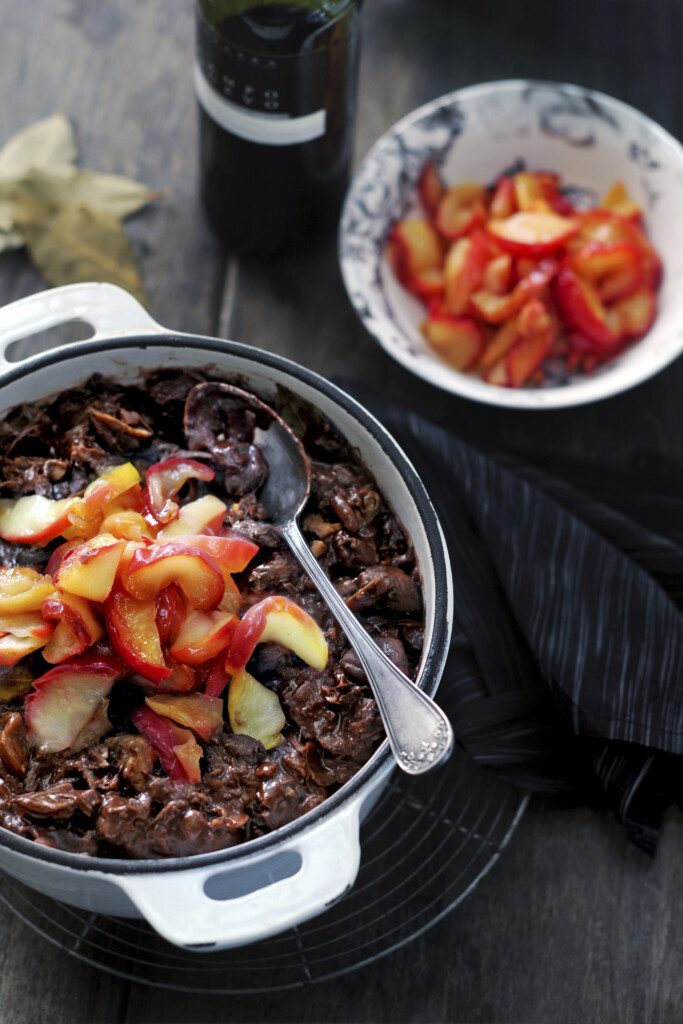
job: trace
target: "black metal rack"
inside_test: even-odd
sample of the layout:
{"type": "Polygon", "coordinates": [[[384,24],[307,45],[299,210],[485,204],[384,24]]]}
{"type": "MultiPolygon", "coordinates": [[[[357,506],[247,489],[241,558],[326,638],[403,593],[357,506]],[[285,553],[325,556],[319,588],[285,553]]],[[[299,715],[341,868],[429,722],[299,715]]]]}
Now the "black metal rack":
{"type": "Polygon", "coordinates": [[[173,989],[209,993],[253,993],[294,988],[336,977],[377,960],[420,935],[461,902],[495,862],[512,835],[526,804],[525,796],[480,771],[463,751],[457,748],[449,763],[432,774],[414,780],[396,771],[361,832],[362,862],[355,886],[344,898],[320,916],[276,937],[247,946],[216,953],[190,953],[169,944],[142,921],[107,917],[79,910],[50,899],[0,874],[0,900],[41,936],[87,963],[130,980],[173,989]]]}

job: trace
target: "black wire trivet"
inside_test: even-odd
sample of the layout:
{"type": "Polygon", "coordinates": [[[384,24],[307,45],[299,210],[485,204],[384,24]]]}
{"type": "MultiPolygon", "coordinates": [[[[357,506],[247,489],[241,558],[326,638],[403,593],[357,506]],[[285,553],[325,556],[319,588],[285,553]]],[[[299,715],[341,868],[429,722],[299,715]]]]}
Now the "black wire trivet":
{"type": "Polygon", "coordinates": [[[172,989],[209,993],[243,994],[294,988],[336,977],[383,957],[423,933],[457,905],[493,865],[510,838],[524,810],[527,797],[481,772],[464,752],[457,748],[448,765],[418,780],[394,771],[386,790],[361,830],[362,861],[358,878],[351,892],[324,914],[272,939],[217,953],[190,953],[165,942],[143,921],[107,917],[67,906],[38,893],[0,873],[0,901],[43,937],[84,962],[133,981],[172,989]]]}

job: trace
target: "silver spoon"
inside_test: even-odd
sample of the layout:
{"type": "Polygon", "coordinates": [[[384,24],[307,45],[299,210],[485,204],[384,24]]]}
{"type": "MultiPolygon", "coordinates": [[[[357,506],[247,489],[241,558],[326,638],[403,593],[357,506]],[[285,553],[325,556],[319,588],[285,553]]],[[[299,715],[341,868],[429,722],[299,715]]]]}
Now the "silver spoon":
{"type": "Polygon", "coordinates": [[[362,665],[377,703],[393,754],[399,767],[411,775],[421,774],[446,759],[452,751],[453,733],[449,720],[441,709],[391,661],[374,642],[339,594],[311,551],[298,526],[298,518],[309,496],[311,472],[309,460],[300,441],[272,409],[249,393],[231,385],[221,386],[262,414],[258,421],[269,422],[268,428],[257,427],[254,439],[265,457],[270,470],[258,496],[270,514],[271,523],[279,527],[288,545],[315,585],[349,640],[362,665]]]}

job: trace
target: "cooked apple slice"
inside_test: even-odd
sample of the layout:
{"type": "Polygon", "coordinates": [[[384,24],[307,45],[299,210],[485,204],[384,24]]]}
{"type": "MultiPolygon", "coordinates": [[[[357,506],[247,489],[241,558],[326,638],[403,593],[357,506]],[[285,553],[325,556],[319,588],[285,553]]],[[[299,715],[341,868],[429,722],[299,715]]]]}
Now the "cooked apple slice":
{"type": "Polygon", "coordinates": [[[190,728],[203,740],[208,743],[220,733],[224,726],[223,711],[223,700],[205,693],[193,693],[180,695],[162,694],[144,697],[146,704],[155,712],[170,719],[177,724],[190,728]]]}
{"type": "Polygon", "coordinates": [[[43,599],[49,596],[56,589],[51,577],[42,575],[36,570],[32,568],[19,566],[2,566],[0,570],[0,613],[15,614],[40,610],[43,599]]]}
{"type": "Polygon", "coordinates": [[[0,634],[10,633],[15,636],[22,637],[49,638],[53,628],[43,617],[40,611],[31,611],[12,614],[0,612],[0,634]]]}
{"type": "Polygon", "coordinates": [[[83,519],[87,519],[103,511],[106,505],[118,498],[141,480],[141,475],[132,463],[128,462],[113,467],[97,478],[86,488],[82,498],[77,500],[72,511],[72,515],[83,519]]]}
{"type": "Polygon", "coordinates": [[[567,325],[591,341],[597,350],[614,349],[620,342],[622,336],[618,332],[619,324],[609,323],[606,309],[597,291],[590,282],[578,276],[569,266],[564,265],[554,281],[555,299],[567,325]]]}
{"type": "Polygon", "coordinates": [[[43,618],[48,621],[56,621],[57,625],[43,652],[44,659],[51,664],[59,664],[82,654],[86,649],[104,636],[103,627],[87,600],[78,596],[58,591],[43,601],[41,609],[43,618]]]}
{"type": "Polygon", "coordinates": [[[572,254],[567,259],[567,265],[581,277],[587,279],[597,290],[602,301],[606,303],[631,295],[643,282],[644,278],[641,253],[638,247],[632,242],[608,243],[592,243],[572,254]]]}
{"type": "Polygon", "coordinates": [[[483,289],[497,295],[503,295],[510,291],[513,280],[513,261],[510,254],[502,254],[491,259],[485,267],[481,282],[483,289]]]}
{"type": "Polygon", "coordinates": [[[539,297],[548,286],[559,270],[559,263],[551,257],[539,262],[515,287],[509,294],[499,295],[488,292],[482,289],[472,294],[471,304],[476,313],[489,323],[496,324],[502,323],[519,312],[526,303],[535,298],[539,297]]]}
{"type": "Polygon", "coordinates": [[[162,528],[157,535],[158,540],[174,539],[180,536],[185,536],[201,534],[217,534],[221,530],[227,510],[226,505],[213,495],[209,494],[181,506],[177,517],[162,528]]]}
{"type": "Polygon", "coordinates": [[[199,688],[194,666],[178,662],[167,654],[166,659],[167,666],[170,670],[170,675],[160,683],[155,685],[155,691],[172,694],[178,694],[189,693],[199,688]]]}
{"type": "Polygon", "coordinates": [[[473,182],[465,182],[459,185],[447,189],[439,203],[435,220],[436,226],[441,235],[448,239],[453,240],[460,238],[468,234],[476,227],[484,223],[486,216],[486,210],[487,190],[482,186],[473,182]]]}
{"type": "Polygon", "coordinates": [[[124,663],[132,668],[144,678],[154,683],[159,683],[171,676],[171,669],[166,663],[161,645],[157,623],[157,603],[155,598],[139,600],[123,590],[116,589],[104,606],[105,619],[108,634],[115,651],[124,663]]]}
{"type": "Polygon", "coordinates": [[[35,493],[21,497],[15,501],[4,499],[0,500],[0,538],[13,543],[28,543],[43,546],[63,532],[70,524],[68,514],[74,500],[72,497],[54,500],[35,493]]]}
{"type": "Polygon", "coordinates": [[[513,346],[507,354],[506,361],[509,385],[513,387],[520,387],[539,368],[549,352],[552,339],[552,329],[548,327],[521,337],[513,346]]]}
{"type": "Polygon", "coordinates": [[[398,222],[390,233],[387,251],[388,259],[399,281],[405,283],[425,271],[440,268],[443,261],[442,243],[436,230],[430,221],[422,219],[405,219],[398,222]]]}
{"type": "Polygon", "coordinates": [[[228,651],[226,666],[227,672],[236,672],[245,666],[258,643],[270,641],[278,643],[291,650],[311,667],[321,670],[325,668],[329,654],[327,643],[319,626],[309,614],[292,601],[282,596],[270,595],[251,607],[239,623],[228,651]]]}
{"type": "Polygon", "coordinates": [[[205,612],[191,609],[185,618],[175,640],[170,649],[170,653],[175,660],[185,664],[198,665],[213,658],[228,647],[240,620],[233,613],[217,611],[205,612]]]}
{"type": "MultiPolygon", "coordinates": [[[[172,542],[181,545],[188,545],[200,549],[212,557],[218,565],[230,573],[244,571],[259,549],[258,545],[241,536],[235,530],[218,536],[200,535],[180,535],[172,537],[172,542]]],[[[165,545],[170,542],[160,534],[157,540],[165,545]]]]}
{"type": "Polygon", "coordinates": [[[145,736],[157,755],[162,766],[170,778],[182,781],[198,782],[201,778],[199,764],[203,751],[190,730],[180,728],[145,705],[141,705],[131,713],[131,719],[136,728],[145,736]]]}
{"type": "Polygon", "coordinates": [[[486,369],[484,377],[487,383],[497,386],[505,387],[509,385],[509,381],[506,362],[506,358],[502,357],[486,369]]]}
{"type": "Polygon", "coordinates": [[[519,313],[502,324],[491,338],[481,356],[480,362],[481,366],[487,369],[491,368],[503,358],[521,335],[519,327],[519,313]]]}
{"type": "Polygon", "coordinates": [[[638,222],[642,215],[642,211],[636,202],[632,199],[624,182],[622,181],[616,181],[609,190],[601,202],[600,207],[631,221],[638,222]]]}
{"type": "Polygon", "coordinates": [[[175,737],[176,742],[172,749],[189,782],[194,784],[201,781],[201,770],[200,763],[204,753],[203,749],[191,731],[180,726],[169,720],[169,724],[175,737]]]}
{"type": "Polygon", "coordinates": [[[61,589],[69,593],[97,602],[104,602],[112,590],[121,558],[126,542],[111,535],[102,533],[69,551],[63,559],[55,576],[55,583],[61,589]]]}
{"type": "Polygon", "coordinates": [[[489,211],[490,217],[495,220],[501,220],[506,219],[517,211],[515,188],[513,179],[508,177],[503,176],[498,181],[491,203],[489,211]]]}
{"type": "Polygon", "coordinates": [[[81,537],[71,540],[66,540],[55,548],[50,555],[45,570],[45,575],[54,578],[60,565],[67,553],[86,541],[87,537],[81,537]]]}
{"type": "Polygon", "coordinates": [[[404,282],[407,288],[422,299],[427,302],[436,297],[442,296],[445,286],[445,278],[443,270],[439,268],[424,271],[418,274],[414,277],[404,282]]]}
{"type": "Polygon", "coordinates": [[[175,641],[187,613],[184,600],[177,586],[173,584],[161,590],[156,599],[157,614],[156,623],[161,644],[167,647],[175,641]]]}
{"type": "Polygon", "coordinates": [[[153,540],[155,535],[149,524],[142,514],[132,509],[119,509],[113,512],[109,512],[102,521],[100,527],[101,531],[110,534],[118,539],[133,541],[153,540]]]}
{"type": "Polygon", "coordinates": [[[196,460],[177,457],[149,466],[146,475],[146,486],[149,510],[159,523],[165,524],[178,517],[179,505],[173,499],[189,479],[196,479],[206,482],[213,480],[215,473],[209,466],[196,460]]]}
{"type": "Polygon", "coordinates": [[[485,337],[482,327],[472,319],[446,314],[439,315],[430,315],[421,326],[421,330],[432,349],[446,362],[458,371],[465,371],[474,365],[484,349],[485,337]]]}
{"type": "Polygon", "coordinates": [[[243,602],[241,593],[237,585],[229,572],[221,566],[225,585],[225,590],[217,609],[218,611],[225,612],[236,615],[240,612],[243,602]]]}
{"type": "Polygon", "coordinates": [[[283,739],[282,734],[286,721],[278,696],[243,669],[232,676],[228,696],[228,714],[231,728],[234,733],[247,735],[261,742],[266,749],[270,749],[278,745],[283,739]]]}
{"type": "Polygon", "coordinates": [[[458,239],[451,247],[446,258],[444,273],[445,280],[444,305],[449,312],[457,316],[463,316],[468,308],[470,295],[481,285],[485,268],[490,255],[488,242],[482,230],[475,230],[469,237],[458,239]]]}
{"type": "Polygon", "coordinates": [[[117,659],[99,655],[86,655],[57,666],[34,680],[34,691],[27,696],[25,702],[25,718],[31,743],[46,753],[54,753],[67,749],[92,718],[96,715],[101,703],[107,696],[113,684],[124,672],[125,668],[117,659]]]}
{"type": "Polygon", "coordinates": [[[48,637],[24,636],[16,636],[10,633],[0,636],[0,666],[14,666],[24,657],[45,646],[48,641],[48,637]]]}
{"type": "Polygon", "coordinates": [[[575,219],[563,217],[553,212],[537,211],[521,211],[501,221],[490,220],[485,227],[501,248],[513,255],[539,258],[552,254],[578,232],[578,224],[575,219]]]}
{"type": "Polygon", "coordinates": [[[123,583],[128,592],[140,600],[148,600],[156,597],[161,590],[173,583],[177,583],[190,604],[200,610],[211,610],[217,606],[224,594],[225,586],[221,570],[212,556],[197,546],[178,542],[169,542],[164,544],[137,548],[130,562],[123,583]]]}
{"type": "Polygon", "coordinates": [[[423,167],[418,179],[418,194],[421,201],[426,210],[431,217],[435,217],[439,203],[445,192],[445,187],[442,181],[439,173],[434,163],[429,160],[423,167]]]}
{"type": "Polygon", "coordinates": [[[545,199],[544,192],[540,181],[537,175],[529,172],[519,172],[514,175],[513,181],[516,204],[520,211],[535,209],[538,202],[545,199]]]}
{"type": "Polygon", "coordinates": [[[657,300],[654,292],[648,285],[644,285],[634,293],[621,299],[607,307],[606,315],[608,323],[614,332],[624,337],[633,338],[641,337],[648,332],[655,319],[657,312],[657,300]]]}
{"type": "Polygon", "coordinates": [[[205,694],[212,697],[220,697],[228,684],[229,677],[225,667],[225,655],[219,655],[211,661],[205,663],[197,669],[197,674],[200,686],[205,694]]]}

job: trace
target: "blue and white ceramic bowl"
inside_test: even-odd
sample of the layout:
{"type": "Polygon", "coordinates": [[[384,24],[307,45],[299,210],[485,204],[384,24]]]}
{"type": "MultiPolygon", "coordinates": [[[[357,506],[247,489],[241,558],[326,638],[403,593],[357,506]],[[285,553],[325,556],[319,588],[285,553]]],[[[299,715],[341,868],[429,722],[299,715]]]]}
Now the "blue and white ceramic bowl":
{"type": "Polygon", "coordinates": [[[493,405],[532,409],[550,409],[587,403],[617,394],[649,378],[672,362],[683,350],[683,146],[657,124],[634,109],[606,95],[567,84],[516,80],[489,83],[459,90],[431,102],[404,117],[377,142],[364,159],[350,187],[342,215],[340,233],[340,263],[348,294],[362,321],[389,354],[418,376],[448,391],[493,405]],[[580,206],[595,206],[613,183],[621,179],[644,212],[646,232],[663,259],[664,277],[659,296],[659,315],[648,335],[588,376],[581,374],[567,375],[560,366],[549,366],[545,384],[515,389],[492,386],[475,376],[452,369],[429,349],[417,326],[424,317],[424,306],[398,284],[385,256],[389,228],[402,216],[422,214],[416,195],[417,176],[427,160],[436,161],[447,184],[470,180],[491,183],[504,172],[523,168],[555,171],[576,190],[580,206]]]}

